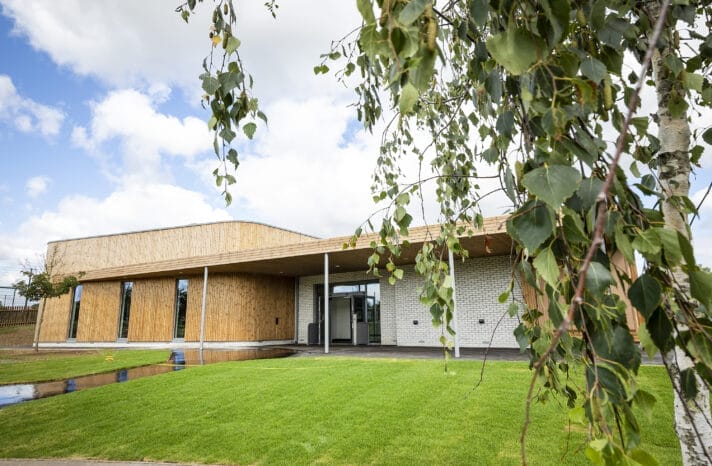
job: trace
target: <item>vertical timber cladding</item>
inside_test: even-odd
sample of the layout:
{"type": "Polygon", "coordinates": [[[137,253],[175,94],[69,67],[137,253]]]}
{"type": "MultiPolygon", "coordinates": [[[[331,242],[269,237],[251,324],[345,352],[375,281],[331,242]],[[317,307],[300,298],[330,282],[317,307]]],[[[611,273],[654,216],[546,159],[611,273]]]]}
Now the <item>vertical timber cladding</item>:
{"type": "Polygon", "coordinates": [[[170,342],[173,338],[176,283],[175,278],[161,278],[157,279],[143,279],[134,281],[131,303],[128,338],[128,342],[170,342]]]}
{"type": "MultiPolygon", "coordinates": [[[[194,276],[184,277],[189,280],[188,285],[188,292],[185,329],[185,342],[196,342],[200,340],[200,330],[202,307],[203,279],[203,275],[198,275],[194,276]]],[[[208,280],[209,286],[214,278],[209,272],[208,280]]]]}
{"type": "Polygon", "coordinates": [[[115,342],[117,338],[121,283],[120,281],[108,281],[106,282],[90,282],[83,284],[77,332],[77,342],[115,342]]]}
{"type": "MultiPolygon", "coordinates": [[[[235,273],[237,274],[217,274],[209,275],[206,309],[205,341],[228,342],[279,340],[292,340],[294,336],[294,281],[292,277],[285,277],[235,273]]],[[[191,280],[189,284],[189,292],[186,329],[186,341],[199,339],[200,311],[203,277],[191,280]]]]}
{"type": "Polygon", "coordinates": [[[68,336],[71,307],[72,291],[59,297],[46,299],[44,305],[44,313],[40,330],[39,341],[44,342],[66,342],[68,336]]]}

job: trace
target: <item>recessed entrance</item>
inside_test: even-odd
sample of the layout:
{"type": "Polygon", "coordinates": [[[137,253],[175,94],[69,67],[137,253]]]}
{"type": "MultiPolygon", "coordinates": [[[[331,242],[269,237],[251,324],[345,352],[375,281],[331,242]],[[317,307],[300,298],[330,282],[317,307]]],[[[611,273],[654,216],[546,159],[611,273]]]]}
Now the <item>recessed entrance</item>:
{"type": "MultiPolygon", "coordinates": [[[[364,345],[381,343],[380,312],[380,282],[357,282],[331,285],[330,289],[329,310],[329,326],[330,342],[336,344],[364,345]]],[[[316,285],[315,314],[314,322],[318,325],[319,331],[318,344],[324,344],[324,285],[316,285]]]]}

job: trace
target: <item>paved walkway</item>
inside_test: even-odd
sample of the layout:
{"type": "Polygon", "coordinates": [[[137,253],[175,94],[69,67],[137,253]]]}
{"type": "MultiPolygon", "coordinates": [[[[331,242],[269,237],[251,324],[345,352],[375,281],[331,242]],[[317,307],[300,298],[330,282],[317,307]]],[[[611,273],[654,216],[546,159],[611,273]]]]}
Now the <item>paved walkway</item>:
{"type": "MultiPolygon", "coordinates": [[[[442,359],[444,355],[443,349],[435,347],[413,347],[377,346],[331,345],[329,354],[325,354],[322,346],[289,345],[285,347],[296,351],[298,356],[339,356],[381,358],[442,359]]],[[[528,361],[529,357],[526,353],[522,353],[517,349],[491,348],[488,352],[484,349],[461,348],[461,359],[468,360],[480,360],[484,359],[486,351],[488,360],[509,361],[528,361]]]]}
{"type": "MultiPolygon", "coordinates": [[[[297,356],[340,356],[378,358],[443,359],[443,349],[430,347],[371,346],[331,345],[329,354],[325,354],[323,346],[288,345],[283,347],[291,349],[297,352],[297,356]]],[[[529,361],[529,356],[527,352],[522,353],[519,349],[503,348],[492,348],[488,350],[484,348],[461,348],[460,360],[482,360],[486,357],[490,361],[529,361]]],[[[642,365],[662,365],[662,358],[658,353],[651,361],[646,355],[642,355],[642,365]]]]}

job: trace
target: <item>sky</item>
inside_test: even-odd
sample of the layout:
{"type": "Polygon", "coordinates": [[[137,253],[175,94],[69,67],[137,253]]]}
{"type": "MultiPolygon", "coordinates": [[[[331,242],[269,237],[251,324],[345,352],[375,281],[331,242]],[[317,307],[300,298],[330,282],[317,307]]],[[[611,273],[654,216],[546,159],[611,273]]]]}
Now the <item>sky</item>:
{"type": "MultiPolygon", "coordinates": [[[[0,0],[0,269],[0,287],[16,280],[23,261],[37,262],[48,241],[86,236],[233,219],[262,222],[322,237],[348,235],[376,209],[369,192],[381,135],[365,133],[356,119],[353,91],[336,82],[333,76],[315,76],[312,71],[333,40],[340,38],[361,24],[353,1],[293,0],[281,2],[276,21],[260,2],[237,2],[241,57],[255,80],[255,93],[269,119],[250,142],[241,134],[236,145],[242,157],[230,207],[226,206],[210,174],[217,165],[207,127],[208,113],[200,107],[200,63],[209,50],[209,1],[198,8],[200,13],[185,24],[174,11],[178,0],[143,1],[139,0],[0,0]]],[[[712,264],[712,202],[707,202],[694,226],[695,243],[702,263],[712,264]]],[[[691,197],[698,201],[712,178],[708,167],[694,174],[691,197]]],[[[498,215],[506,206],[496,197],[485,206],[485,215],[498,215]]]]}

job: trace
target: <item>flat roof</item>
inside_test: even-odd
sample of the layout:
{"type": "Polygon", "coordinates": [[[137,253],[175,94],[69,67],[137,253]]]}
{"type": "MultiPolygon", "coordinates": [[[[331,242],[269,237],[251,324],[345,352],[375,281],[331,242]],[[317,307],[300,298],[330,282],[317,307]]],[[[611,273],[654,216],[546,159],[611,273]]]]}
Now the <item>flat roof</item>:
{"type": "MultiPolygon", "coordinates": [[[[92,270],[85,274],[81,281],[115,280],[168,276],[201,275],[205,266],[212,272],[228,273],[232,272],[292,276],[320,275],[324,270],[324,254],[330,254],[330,273],[334,273],[367,270],[367,261],[373,250],[370,242],[379,240],[378,234],[368,234],[361,237],[354,248],[343,249],[344,244],[349,242],[352,236],[346,236],[285,245],[210,255],[169,260],[92,270]]],[[[471,257],[493,256],[509,254],[512,250],[512,240],[506,232],[505,224],[507,216],[486,218],[481,229],[472,228],[472,235],[466,235],[460,238],[461,244],[469,253],[471,257]]],[[[440,225],[432,225],[409,229],[409,236],[405,238],[410,244],[394,262],[398,265],[413,264],[418,251],[424,243],[437,236],[440,225]]]]}

